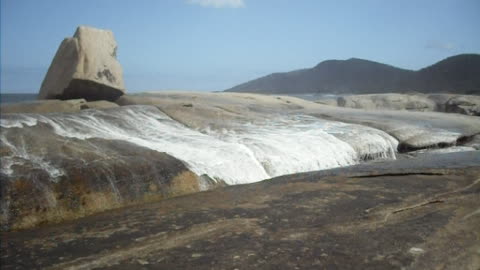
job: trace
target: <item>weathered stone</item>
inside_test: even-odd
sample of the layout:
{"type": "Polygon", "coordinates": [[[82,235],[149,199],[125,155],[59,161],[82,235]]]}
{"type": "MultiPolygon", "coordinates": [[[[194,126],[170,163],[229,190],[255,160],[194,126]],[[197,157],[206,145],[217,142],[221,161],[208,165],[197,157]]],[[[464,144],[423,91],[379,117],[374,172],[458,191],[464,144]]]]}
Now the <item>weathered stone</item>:
{"type": "Polygon", "coordinates": [[[174,269],[403,269],[479,269],[480,229],[479,192],[480,152],[450,154],[350,167],[328,171],[290,175],[253,184],[229,187],[170,199],[154,203],[110,211],[80,219],[73,223],[67,223],[30,230],[2,233],[2,266],[6,268],[91,269],[95,268],[118,269],[135,269],[144,267],[174,269]]]}
{"type": "MultiPolygon", "coordinates": [[[[118,104],[150,104],[154,105],[174,120],[194,129],[198,130],[210,128],[219,130],[235,128],[243,124],[264,123],[284,114],[291,116],[306,116],[315,121],[313,116],[369,126],[385,131],[398,139],[403,150],[408,150],[439,146],[462,144],[470,137],[480,132],[480,119],[476,117],[454,114],[423,112],[391,111],[369,111],[326,106],[291,97],[228,93],[151,93],[139,95],[125,95],[118,100],[118,104]]],[[[100,154],[104,149],[103,144],[92,143],[90,138],[83,142],[71,137],[86,138],[99,136],[88,132],[90,125],[81,125],[82,121],[74,121],[73,125],[63,125],[61,119],[66,118],[71,119],[76,117],[69,115],[57,114],[37,117],[10,114],[2,118],[2,123],[12,126],[1,130],[8,133],[13,142],[9,144],[15,146],[18,151],[16,163],[11,169],[27,175],[25,184],[20,180],[21,186],[27,185],[28,181],[52,176],[44,176],[49,172],[55,176],[64,167],[68,169],[77,166],[89,166],[90,160],[103,160],[104,156],[100,154]],[[86,144],[85,149],[79,146],[70,151],[67,145],[86,144]],[[21,117],[25,118],[20,124],[15,121],[21,117]],[[22,126],[29,126],[23,130],[28,134],[22,134],[22,126]],[[31,171],[36,174],[25,174],[31,171]],[[69,150],[64,154],[64,149],[69,150]]],[[[101,130],[104,123],[115,120],[114,114],[124,116],[126,111],[143,110],[143,106],[128,107],[108,109],[101,111],[83,111],[84,118],[106,119],[106,122],[98,121],[101,130]]],[[[136,155],[128,155],[125,162],[128,166],[117,168],[121,172],[125,172],[130,166],[143,167],[127,161],[137,158],[147,163],[149,159],[140,159],[140,150],[136,155]]],[[[173,186],[192,191],[192,180],[172,181],[173,186]]],[[[2,154],[2,167],[5,163],[13,150],[3,144],[0,150],[2,154]]],[[[118,121],[113,133],[119,132],[123,129],[128,130],[132,121],[126,123],[118,121]]],[[[107,164],[115,167],[117,163],[114,158],[108,160],[107,164]]],[[[348,141],[363,147],[363,142],[357,142],[354,137],[348,141]]],[[[92,167],[83,169],[87,172],[99,172],[92,167]]],[[[151,190],[160,190],[159,186],[151,186],[151,190]]],[[[46,199],[40,202],[49,202],[46,199]]]]}
{"type": "Polygon", "coordinates": [[[3,104],[0,108],[1,113],[40,113],[63,112],[77,112],[83,109],[87,108],[87,103],[85,99],[74,99],[72,100],[40,100],[36,101],[19,103],[9,104],[3,104]]]}
{"type": "Polygon", "coordinates": [[[427,96],[429,97],[428,98],[432,100],[436,103],[437,107],[436,106],[436,111],[441,112],[445,112],[445,106],[447,101],[453,97],[457,95],[453,94],[431,94],[427,96]]]}
{"type": "Polygon", "coordinates": [[[124,141],[97,139],[93,138],[84,140],[65,137],[57,135],[44,125],[38,124],[29,129],[10,129],[3,131],[0,149],[2,156],[2,166],[10,166],[1,177],[0,218],[2,230],[19,229],[34,227],[40,224],[69,220],[114,208],[200,191],[199,177],[193,173],[179,160],[167,154],[159,152],[124,141]]]}
{"type": "Polygon", "coordinates": [[[192,128],[219,127],[217,128],[231,127],[239,123],[248,123],[254,121],[263,121],[278,114],[301,115],[311,115],[319,118],[369,126],[383,131],[396,138],[400,143],[399,150],[404,151],[416,150],[424,148],[441,147],[456,145],[464,138],[480,133],[480,118],[466,115],[435,112],[421,112],[401,110],[362,110],[342,107],[328,106],[289,96],[277,96],[241,93],[164,92],[163,92],[151,92],[133,95],[124,95],[116,102],[120,105],[136,105],[141,104],[154,105],[174,119],[192,128]],[[184,107],[183,104],[192,104],[192,107],[184,107]]]}
{"type": "Polygon", "coordinates": [[[417,93],[413,94],[404,94],[389,93],[385,94],[351,95],[340,96],[335,101],[331,98],[324,98],[314,101],[317,103],[327,105],[358,109],[373,110],[398,110],[421,111],[434,111],[441,112],[456,113],[476,116],[480,116],[480,96],[470,95],[442,94],[435,94],[425,95],[417,93]]]}
{"type": "Polygon", "coordinates": [[[118,107],[120,106],[115,103],[103,100],[87,102],[85,99],[71,99],[69,100],[39,100],[35,101],[18,103],[8,104],[3,104],[0,108],[0,113],[52,113],[73,112],[77,112],[84,109],[105,109],[118,107]]]}
{"type": "Polygon", "coordinates": [[[337,101],[338,106],[360,109],[373,110],[400,110],[423,111],[434,111],[436,107],[435,102],[422,95],[411,95],[390,93],[388,94],[377,94],[359,95],[343,96],[338,98],[337,101]]]}
{"type": "Polygon", "coordinates": [[[91,101],[86,103],[87,108],[92,109],[105,109],[118,107],[120,106],[115,103],[103,100],[98,100],[100,101],[91,101]]]}
{"type": "Polygon", "coordinates": [[[327,97],[325,98],[321,98],[314,101],[316,103],[325,105],[334,106],[338,106],[338,102],[337,98],[327,97]]]}
{"type": "Polygon", "coordinates": [[[480,150],[480,134],[472,137],[467,140],[465,144],[466,146],[476,148],[474,149],[480,150]]]}
{"type": "Polygon", "coordinates": [[[475,116],[480,116],[480,96],[476,96],[462,95],[460,96],[455,96],[448,100],[445,105],[445,111],[448,112],[458,113],[475,116]]]}
{"type": "Polygon", "coordinates": [[[42,84],[38,98],[41,99],[68,99],[83,98],[89,101],[94,100],[109,100],[113,101],[123,94],[125,90],[121,65],[119,63],[116,58],[117,45],[112,32],[108,30],[95,29],[90,27],[79,26],[72,38],[66,38],[61,44],[52,62],[45,78],[42,84]]]}

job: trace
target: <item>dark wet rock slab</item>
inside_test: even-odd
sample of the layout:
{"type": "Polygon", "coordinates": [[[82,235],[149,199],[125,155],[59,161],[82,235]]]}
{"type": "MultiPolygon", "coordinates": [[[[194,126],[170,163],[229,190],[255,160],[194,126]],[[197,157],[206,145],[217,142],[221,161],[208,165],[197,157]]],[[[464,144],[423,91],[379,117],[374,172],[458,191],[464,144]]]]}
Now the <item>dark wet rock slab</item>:
{"type": "Polygon", "coordinates": [[[93,138],[83,140],[79,139],[64,137],[51,133],[49,128],[41,123],[29,129],[14,128],[4,132],[0,149],[3,163],[12,163],[9,173],[1,174],[0,223],[2,230],[30,228],[42,224],[70,220],[95,213],[137,203],[158,200],[177,195],[200,191],[199,178],[179,160],[169,155],[124,141],[93,138]],[[12,144],[17,147],[11,149],[12,144]],[[3,139],[9,142],[4,143],[3,139]]]}
{"type": "Polygon", "coordinates": [[[456,153],[418,162],[403,160],[390,163],[355,166],[344,171],[340,169],[327,172],[294,175],[247,185],[233,186],[166,200],[160,202],[110,211],[59,225],[2,234],[2,264],[4,269],[26,269],[39,268],[62,269],[88,269],[97,267],[107,269],[349,269],[477,269],[480,265],[480,173],[479,154],[467,154],[456,153]],[[450,164],[441,161],[447,157],[466,163],[465,168],[454,162],[450,164]],[[397,170],[404,170],[406,174],[399,174],[397,170]]]}

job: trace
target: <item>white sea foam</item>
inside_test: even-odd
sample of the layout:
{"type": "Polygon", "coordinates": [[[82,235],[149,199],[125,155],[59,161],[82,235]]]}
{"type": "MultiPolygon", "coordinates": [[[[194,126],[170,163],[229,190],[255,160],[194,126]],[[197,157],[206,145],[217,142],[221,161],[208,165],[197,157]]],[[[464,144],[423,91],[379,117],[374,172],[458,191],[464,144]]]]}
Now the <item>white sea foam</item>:
{"type": "Polygon", "coordinates": [[[10,149],[11,153],[10,155],[6,155],[1,157],[1,172],[6,174],[10,176],[13,172],[12,166],[17,165],[23,165],[27,161],[31,163],[34,168],[41,169],[48,173],[52,181],[56,181],[60,176],[64,175],[64,171],[62,169],[52,165],[50,161],[46,160],[46,157],[33,154],[28,151],[26,147],[27,142],[21,139],[19,144],[14,145],[7,140],[3,134],[0,137],[0,142],[10,149]]]}
{"type": "MultiPolygon", "coordinates": [[[[167,153],[185,162],[190,169],[200,175],[205,174],[215,179],[222,179],[228,184],[237,184],[253,182],[284,174],[324,169],[355,164],[367,155],[378,157],[395,158],[396,140],[379,130],[337,122],[326,121],[306,116],[280,116],[265,124],[245,124],[222,130],[193,130],[175,121],[154,107],[146,106],[132,106],[107,111],[89,110],[74,114],[29,115],[28,123],[35,121],[51,126],[57,135],[82,139],[96,138],[125,140],[148,148],[167,153]]],[[[21,118],[16,120],[23,125],[27,120],[21,118]]],[[[17,127],[16,123],[8,123],[8,127],[17,127]]]]}
{"type": "Polygon", "coordinates": [[[3,128],[12,128],[14,127],[21,128],[25,126],[33,126],[37,124],[37,120],[35,118],[25,114],[21,115],[17,114],[11,118],[7,119],[0,119],[0,127],[3,128]]]}
{"type": "Polygon", "coordinates": [[[223,130],[220,132],[208,130],[203,131],[211,136],[237,145],[241,145],[250,151],[263,167],[270,177],[293,173],[324,169],[355,164],[357,161],[357,156],[353,148],[347,143],[326,132],[324,126],[332,122],[319,121],[309,122],[298,120],[297,117],[280,118],[263,125],[250,125],[242,127],[238,127],[233,130],[223,130]]]}

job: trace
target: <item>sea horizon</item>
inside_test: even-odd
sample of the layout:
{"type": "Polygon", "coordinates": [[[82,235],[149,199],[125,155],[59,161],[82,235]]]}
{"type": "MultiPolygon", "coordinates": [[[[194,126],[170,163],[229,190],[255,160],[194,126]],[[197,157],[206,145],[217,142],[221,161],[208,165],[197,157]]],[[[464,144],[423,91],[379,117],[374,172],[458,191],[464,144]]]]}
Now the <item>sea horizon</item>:
{"type": "Polygon", "coordinates": [[[36,100],[38,95],[38,93],[2,93],[4,92],[0,93],[0,104],[7,104],[18,103],[36,100]]]}

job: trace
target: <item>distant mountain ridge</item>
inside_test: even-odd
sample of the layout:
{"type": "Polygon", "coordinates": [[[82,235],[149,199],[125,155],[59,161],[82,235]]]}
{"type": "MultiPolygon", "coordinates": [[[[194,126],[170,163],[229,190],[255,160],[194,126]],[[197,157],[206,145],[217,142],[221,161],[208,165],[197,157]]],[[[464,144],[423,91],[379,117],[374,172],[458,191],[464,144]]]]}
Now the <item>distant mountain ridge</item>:
{"type": "Polygon", "coordinates": [[[321,93],[349,93],[356,94],[398,92],[413,92],[434,93],[446,92],[466,94],[480,94],[480,54],[463,54],[447,58],[428,67],[416,71],[403,69],[372,61],[354,58],[346,60],[330,60],[324,61],[312,68],[282,73],[274,73],[236,86],[224,91],[233,92],[273,93],[286,94],[321,93]]]}

